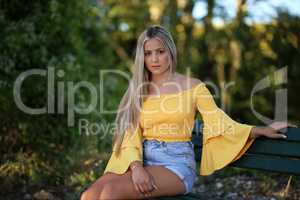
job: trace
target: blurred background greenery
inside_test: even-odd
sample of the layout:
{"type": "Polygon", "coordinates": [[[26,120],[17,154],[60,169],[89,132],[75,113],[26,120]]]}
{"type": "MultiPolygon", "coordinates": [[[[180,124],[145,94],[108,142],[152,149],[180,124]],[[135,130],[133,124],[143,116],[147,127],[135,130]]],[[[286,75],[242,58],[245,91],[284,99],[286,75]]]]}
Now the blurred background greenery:
{"type": "MultiPolygon", "coordinates": [[[[56,73],[59,69],[64,71],[64,76],[55,76],[55,89],[59,83],[89,81],[99,90],[99,70],[110,69],[119,69],[129,74],[132,65],[137,36],[149,25],[160,24],[167,28],[173,36],[178,49],[178,71],[184,73],[189,69],[193,76],[205,81],[211,81],[220,87],[221,98],[215,100],[222,103],[226,111],[233,119],[250,124],[262,125],[261,121],[254,116],[250,109],[250,93],[254,85],[263,78],[284,67],[288,66],[288,83],[280,86],[273,85],[257,94],[254,100],[254,108],[265,116],[274,117],[275,90],[279,88],[288,88],[288,120],[299,125],[299,114],[298,98],[300,67],[300,22],[298,14],[280,5],[273,7],[272,1],[231,0],[232,5],[216,0],[149,0],[145,1],[131,0],[67,0],[63,1],[53,0],[0,0],[0,141],[0,199],[23,199],[24,195],[28,197],[39,189],[47,188],[64,199],[78,199],[80,192],[101,175],[110,154],[111,142],[111,134],[83,134],[78,127],[78,119],[85,118],[91,123],[112,123],[116,114],[101,114],[99,107],[87,115],[75,115],[75,124],[72,128],[67,125],[67,113],[61,114],[57,112],[50,114],[32,115],[24,113],[17,107],[13,97],[13,87],[18,76],[26,70],[55,68],[56,73]],[[261,14],[265,17],[257,18],[255,14],[264,9],[273,10],[273,15],[261,14]],[[221,84],[234,83],[226,92],[221,84]],[[265,2],[264,7],[254,7],[265,2]]],[[[47,105],[47,82],[44,76],[32,76],[24,81],[21,92],[23,103],[33,108],[39,108],[47,105]]],[[[102,105],[106,109],[116,109],[128,83],[122,79],[107,75],[104,82],[105,94],[102,105]]],[[[76,104],[85,106],[89,104],[91,98],[89,92],[83,89],[76,92],[76,104]]],[[[63,98],[67,99],[67,91],[63,98]]]]}

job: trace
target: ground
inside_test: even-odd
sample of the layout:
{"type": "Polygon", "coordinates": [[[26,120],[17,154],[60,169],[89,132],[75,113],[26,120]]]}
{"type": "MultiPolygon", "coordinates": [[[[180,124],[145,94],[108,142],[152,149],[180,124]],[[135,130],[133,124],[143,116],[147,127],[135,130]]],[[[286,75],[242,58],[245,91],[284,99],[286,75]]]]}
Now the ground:
{"type": "MultiPolygon", "coordinates": [[[[192,192],[200,194],[205,200],[275,200],[279,200],[283,199],[288,200],[300,200],[300,176],[279,173],[265,172],[254,170],[250,170],[231,168],[227,168],[206,177],[200,176],[197,180],[192,192]]],[[[76,188],[62,186],[58,187],[42,186],[43,185],[37,186],[20,187],[15,192],[2,194],[1,193],[0,200],[78,200],[80,195],[80,191],[84,189],[87,186],[81,185],[77,185],[76,188]]]]}
{"type": "Polygon", "coordinates": [[[211,199],[218,200],[216,199],[237,200],[277,200],[281,199],[300,200],[300,176],[292,176],[288,174],[282,174],[269,172],[265,172],[253,170],[246,170],[239,172],[234,171],[231,169],[227,169],[220,172],[211,176],[205,177],[199,177],[197,181],[193,190],[194,193],[199,193],[205,199],[211,199]]]}

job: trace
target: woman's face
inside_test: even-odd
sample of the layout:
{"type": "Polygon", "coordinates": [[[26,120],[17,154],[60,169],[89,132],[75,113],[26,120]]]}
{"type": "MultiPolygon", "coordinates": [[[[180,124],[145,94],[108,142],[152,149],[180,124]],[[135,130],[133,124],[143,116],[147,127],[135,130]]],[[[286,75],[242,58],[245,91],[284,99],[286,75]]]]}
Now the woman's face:
{"type": "Polygon", "coordinates": [[[171,60],[167,50],[159,39],[155,38],[153,38],[145,42],[144,47],[144,59],[146,67],[152,74],[162,74],[168,71],[168,70],[170,66],[170,60],[171,60]]]}

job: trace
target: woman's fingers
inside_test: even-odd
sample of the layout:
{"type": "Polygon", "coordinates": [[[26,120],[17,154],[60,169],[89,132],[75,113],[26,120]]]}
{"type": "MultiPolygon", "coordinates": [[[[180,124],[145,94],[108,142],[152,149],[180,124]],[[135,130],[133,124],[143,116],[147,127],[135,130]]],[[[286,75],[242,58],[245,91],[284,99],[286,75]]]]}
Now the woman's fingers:
{"type": "Polygon", "coordinates": [[[152,188],[148,186],[150,185],[146,183],[143,183],[142,186],[143,190],[143,194],[146,196],[150,196],[151,195],[150,191],[151,193],[152,188]]]}
{"type": "Polygon", "coordinates": [[[145,194],[143,186],[140,184],[139,187],[139,189],[140,187],[139,192],[141,196],[145,196],[145,194]]]}
{"type": "Polygon", "coordinates": [[[275,122],[271,124],[270,127],[276,130],[284,129],[285,128],[292,127],[297,128],[297,125],[292,124],[287,122],[275,122]]]}
{"type": "Polygon", "coordinates": [[[141,192],[142,193],[144,194],[146,191],[145,185],[142,183],[140,184],[141,192]]]}
{"type": "Polygon", "coordinates": [[[151,196],[151,192],[156,188],[157,188],[155,184],[154,185],[154,180],[152,175],[148,173],[149,177],[149,179],[142,184],[141,184],[142,186],[144,195],[147,197],[151,196]]]}
{"type": "Polygon", "coordinates": [[[268,132],[267,137],[268,137],[276,139],[279,138],[277,139],[282,139],[283,137],[283,139],[287,138],[287,136],[279,131],[273,130],[268,132]]]}
{"type": "Polygon", "coordinates": [[[158,189],[158,188],[155,182],[154,177],[150,174],[149,174],[151,178],[151,184],[154,189],[158,189]]]}
{"type": "Polygon", "coordinates": [[[152,181],[151,177],[147,177],[146,175],[148,174],[143,174],[143,172],[141,176],[140,174],[137,179],[135,175],[133,175],[132,180],[133,181],[135,190],[142,195],[146,196],[150,196],[152,194],[149,192],[153,191],[154,187],[153,188],[151,180],[152,181]]]}
{"type": "Polygon", "coordinates": [[[134,184],[135,189],[141,194],[147,197],[151,196],[151,192],[155,189],[155,187],[157,188],[153,180],[153,176],[152,178],[151,174],[147,174],[151,177],[142,177],[144,178],[139,177],[139,180],[136,180],[136,182],[134,184]]]}
{"type": "Polygon", "coordinates": [[[152,180],[152,185],[154,189],[158,189],[158,188],[155,183],[153,179],[152,180]]]}
{"type": "Polygon", "coordinates": [[[146,183],[142,183],[141,185],[143,194],[144,193],[147,193],[149,191],[148,186],[146,183]]]}
{"type": "Polygon", "coordinates": [[[273,123],[269,126],[275,130],[279,130],[284,128],[287,127],[287,123],[285,122],[275,122],[273,123]]]}
{"type": "Polygon", "coordinates": [[[297,125],[286,122],[282,122],[282,128],[286,128],[290,127],[297,128],[297,125]]]}
{"type": "Polygon", "coordinates": [[[288,127],[291,127],[298,128],[298,126],[290,123],[288,123],[288,127]]]}
{"type": "Polygon", "coordinates": [[[141,184],[142,183],[137,182],[135,183],[134,184],[135,188],[137,192],[142,194],[143,192],[143,188],[141,184]]]}
{"type": "Polygon", "coordinates": [[[139,184],[134,183],[134,187],[137,192],[141,193],[141,191],[138,185],[139,184]]]}
{"type": "Polygon", "coordinates": [[[283,139],[287,138],[287,136],[283,134],[277,133],[278,134],[273,134],[274,136],[274,138],[283,138],[283,139]]]}

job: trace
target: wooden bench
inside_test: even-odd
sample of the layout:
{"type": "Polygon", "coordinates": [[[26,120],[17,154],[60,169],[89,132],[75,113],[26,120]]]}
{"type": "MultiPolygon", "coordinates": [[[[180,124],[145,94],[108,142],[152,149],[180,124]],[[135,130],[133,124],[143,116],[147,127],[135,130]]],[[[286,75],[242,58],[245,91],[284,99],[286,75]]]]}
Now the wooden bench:
{"type": "MultiPolygon", "coordinates": [[[[271,171],[276,172],[292,174],[300,175],[300,128],[288,128],[287,134],[287,139],[282,139],[258,138],[255,141],[252,145],[242,157],[238,160],[230,164],[229,166],[243,168],[248,168],[271,171]]],[[[195,125],[192,136],[192,141],[194,145],[195,158],[199,165],[201,159],[202,139],[202,123],[196,119],[195,125]]],[[[187,195],[180,195],[172,197],[161,197],[155,199],[166,200],[193,200],[200,199],[200,196],[196,194],[191,193],[187,195]]]]}

